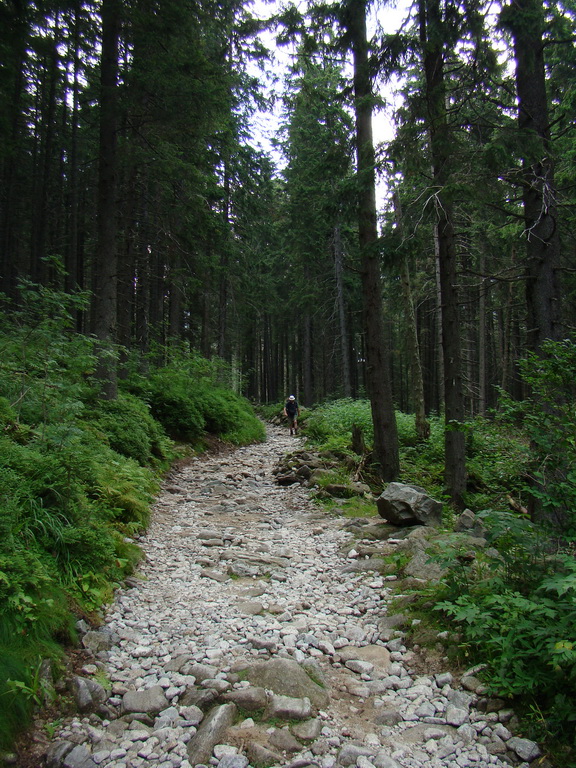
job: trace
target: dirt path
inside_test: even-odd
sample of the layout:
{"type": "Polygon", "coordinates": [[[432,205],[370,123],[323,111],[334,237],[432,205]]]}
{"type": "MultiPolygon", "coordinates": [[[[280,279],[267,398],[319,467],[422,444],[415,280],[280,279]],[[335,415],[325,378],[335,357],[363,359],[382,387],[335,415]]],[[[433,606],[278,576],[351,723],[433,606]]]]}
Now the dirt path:
{"type": "Polygon", "coordinates": [[[528,760],[531,741],[517,746],[506,725],[511,713],[477,711],[475,694],[455,688],[450,672],[417,673],[413,653],[405,647],[402,632],[382,628],[393,578],[351,568],[352,537],[343,529],[343,519],[322,512],[301,486],[278,487],[271,472],[282,455],[299,444],[299,439],[270,427],[266,443],[196,460],[174,472],[156,501],[150,529],[141,542],[146,555],[137,575],[119,592],[99,631],[86,634],[83,641],[90,654],[73,686],[81,713],[64,721],[48,745],[48,765],[54,768],[186,768],[206,764],[221,768],[245,768],[249,765],[313,764],[322,768],[354,765],[358,768],[481,768],[522,763],[522,749],[528,760]]]}

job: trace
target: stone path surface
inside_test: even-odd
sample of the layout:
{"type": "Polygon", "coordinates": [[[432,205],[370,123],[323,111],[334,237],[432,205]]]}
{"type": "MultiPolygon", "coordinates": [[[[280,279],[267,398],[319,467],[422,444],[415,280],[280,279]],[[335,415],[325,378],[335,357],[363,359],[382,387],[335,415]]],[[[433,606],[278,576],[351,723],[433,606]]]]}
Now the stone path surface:
{"type": "Polygon", "coordinates": [[[346,569],[353,540],[338,516],[330,516],[315,506],[302,486],[279,487],[271,471],[282,456],[301,442],[276,428],[269,428],[267,442],[220,455],[200,457],[171,475],[156,502],[149,530],[140,542],[146,554],[137,574],[120,590],[101,627],[86,633],[82,642],[94,655],[73,683],[80,714],[64,723],[49,748],[46,764],[51,768],[192,768],[201,765],[229,768],[277,765],[358,768],[479,768],[529,764],[538,754],[536,744],[513,736],[508,727],[511,711],[477,711],[478,694],[458,688],[449,672],[417,673],[412,669],[413,653],[404,646],[402,633],[385,623],[392,576],[346,569]]]}

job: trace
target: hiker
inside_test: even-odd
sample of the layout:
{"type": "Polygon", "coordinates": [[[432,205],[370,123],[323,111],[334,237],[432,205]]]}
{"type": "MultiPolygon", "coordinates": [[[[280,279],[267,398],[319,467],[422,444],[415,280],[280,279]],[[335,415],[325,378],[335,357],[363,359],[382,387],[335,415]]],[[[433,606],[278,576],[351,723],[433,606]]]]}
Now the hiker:
{"type": "Polygon", "coordinates": [[[290,435],[297,434],[298,426],[297,420],[300,413],[300,410],[298,404],[294,395],[290,395],[284,406],[284,414],[288,419],[290,431],[290,435]]]}

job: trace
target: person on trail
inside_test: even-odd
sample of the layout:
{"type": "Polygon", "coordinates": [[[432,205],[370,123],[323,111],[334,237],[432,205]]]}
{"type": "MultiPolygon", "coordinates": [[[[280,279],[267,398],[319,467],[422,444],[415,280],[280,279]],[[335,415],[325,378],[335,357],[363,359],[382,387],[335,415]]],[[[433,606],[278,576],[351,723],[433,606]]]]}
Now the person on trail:
{"type": "Polygon", "coordinates": [[[284,414],[288,419],[290,431],[290,435],[297,434],[298,426],[298,421],[297,421],[300,411],[298,404],[294,395],[290,395],[284,406],[284,414]]]}

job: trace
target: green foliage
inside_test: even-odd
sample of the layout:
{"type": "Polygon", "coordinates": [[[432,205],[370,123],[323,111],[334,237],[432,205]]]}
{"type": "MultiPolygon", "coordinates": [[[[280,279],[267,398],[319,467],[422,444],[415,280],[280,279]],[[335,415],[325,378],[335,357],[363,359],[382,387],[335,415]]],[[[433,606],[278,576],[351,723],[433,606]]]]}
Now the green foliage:
{"type": "MultiPolygon", "coordinates": [[[[513,425],[478,417],[466,424],[469,484],[467,495],[468,502],[474,509],[500,505],[507,494],[516,493],[520,496],[524,485],[522,475],[530,459],[528,442],[521,429],[513,425]]],[[[401,457],[401,481],[421,486],[437,498],[444,498],[444,423],[440,417],[429,417],[430,437],[424,442],[418,442],[414,415],[396,411],[396,415],[401,457]]],[[[351,453],[352,427],[355,423],[362,430],[368,451],[374,438],[369,400],[340,399],[317,407],[308,412],[304,434],[321,449],[351,453]]]]}
{"type": "Polygon", "coordinates": [[[166,467],[169,459],[173,457],[169,441],[158,421],[152,417],[149,406],[131,394],[120,394],[115,401],[101,401],[87,414],[92,428],[100,429],[104,434],[111,448],[122,455],[133,459],[143,466],[153,466],[166,467]]]}
{"type": "Polygon", "coordinates": [[[576,417],[574,401],[576,394],[576,344],[568,339],[560,342],[544,342],[541,356],[530,354],[521,363],[521,376],[528,386],[529,396],[521,403],[514,402],[501,392],[502,418],[513,424],[520,422],[530,442],[530,463],[526,465],[526,475],[531,479],[524,483],[524,493],[536,500],[540,521],[561,531],[563,535],[576,536],[576,417]]]}
{"type": "MultiPolygon", "coordinates": [[[[21,729],[23,723],[27,722],[31,714],[33,703],[29,696],[22,695],[20,691],[14,689],[12,680],[19,680],[26,684],[31,684],[31,670],[28,664],[13,650],[7,649],[0,641],[0,749],[9,749],[14,739],[21,729]]],[[[0,615],[0,636],[5,634],[2,625],[3,619],[0,615]]]]}
{"type": "Polygon", "coordinates": [[[133,377],[129,384],[131,389],[149,402],[152,415],[160,422],[172,438],[198,444],[206,432],[215,435],[228,442],[239,445],[263,440],[265,436],[264,427],[256,417],[248,401],[216,383],[214,371],[200,365],[196,357],[189,360],[179,360],[170,366],[153,371],[147,378],[133,377]]]}
{"type": "Polygon", "coordinates": [[[282,402],[275,403],[259,404],[256,407],[256,411],[262,419],[266,421],[270,421],[278,417],[281,417],[283,413],[284,403],[282,402]]]}
{"type": "Polygon", "coordinates": [[[552,554],[551,544],[531,522],[510,513],[489,511],[480,514],[487,528],[490,547],[477,553],[474,561],[464,556],[463,542],[458,540],[434,557],[448,572],[443,581],[433,587],[437,610],[457,625],[463,638],[462,644],[474,658],[488,662],[486,680],[494,694],[538,702],[541,730],[532,734],[537,738],[551,738],[573,743],[576,736],[576,647],[576,565],[571,557],[552,554]]]}
{"type": "Polygon", "coordinates": [[[81,302],[67,295],[26,284],[22,287],[24,309],[0,321],[0,518],[0,748],[6,748],[44,694],[38,675],[39,659],[59,657],[62,643],[73,637],[74,612],[89,613],[99,610],[122,580],[136,566],[141,552],[131,537],[147,526],[153,497],[158,489],[159,471],[168,467],[175,448],[153,410],[180,436],[199,439],[208,428],[231,442],[248,442],[265,437],[263,426],[246,402],[215,382],[223,373],[220,365],[181,354],[174,363],[141,378],[135,374],[137,359],[129,361],[133,368],[128,388],[113,402],[100,400],[98,388],[91,378],[95,366],[91,341],[70,331],[72,312],[81,302]]]}
{"type": "Polygon", "coordinates": [[[347,447],[351,446],[352,428],[355,424],[362,430],[365,440],[370,444],[373,440],[373,429],[371,415],[370,404],[369,400],[356,400],[349,398],[339,399],[314,408],[307,420],[306,427],[306,435],[315,443],[325,446],[328,441],[332,441],[331,447],[336,447],[333,441],[341,442],[345,439],[347,447]]]}

